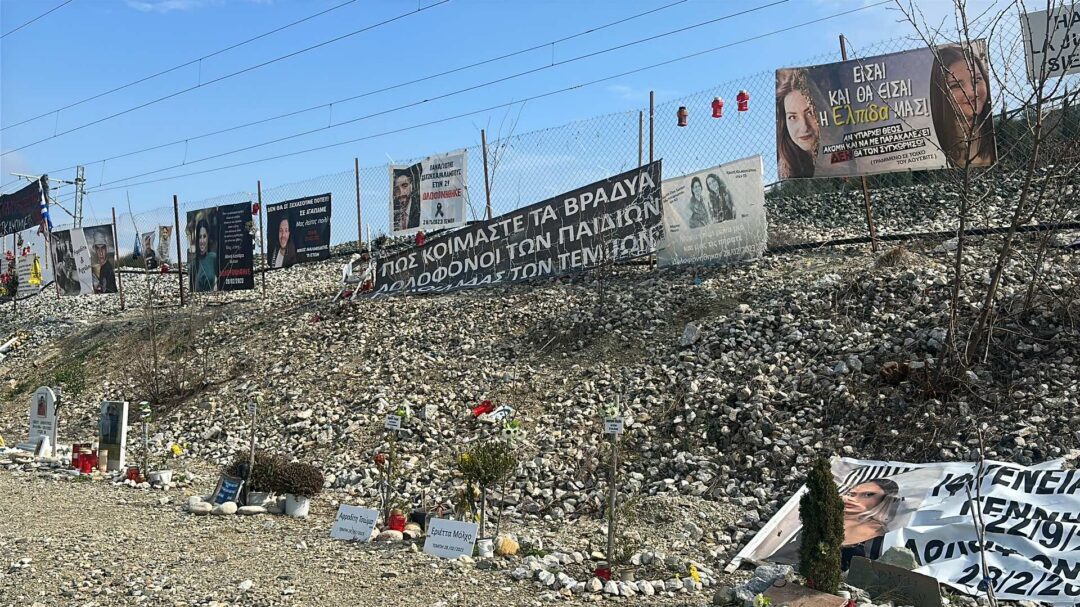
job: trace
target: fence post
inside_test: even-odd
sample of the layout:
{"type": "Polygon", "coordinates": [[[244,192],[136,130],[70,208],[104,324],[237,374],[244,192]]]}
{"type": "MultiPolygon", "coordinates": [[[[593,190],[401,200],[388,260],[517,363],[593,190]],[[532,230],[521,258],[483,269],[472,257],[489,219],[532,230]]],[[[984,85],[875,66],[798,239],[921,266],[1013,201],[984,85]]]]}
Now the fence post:
{"type": "Polygon", "coordinates": [[[183,269],[181,250],[181,244],[178,203],[178,195],[173,195],[174,219],[174,229],[176,240],[176,264],[179,284],[180,306],[184,307],[184,290],[183,269]]]}
{"type": "Polygon", "coordinates": [[[643,111],[639,111],[639,117],[638,148],[638,168],[641,169],[643,162],[643,124],[644,120],[643,115],[643,111]]]}
{"type": "Polygon", "coordinates": [[[266,292],[266,274],[269,268],[269,262],[266,252],[266,237],[265,230],[266,222],[264,219],[266,211],[263,207],[263,203],[261,193],[261,180],[257,180],[257,200],[259,208],[260,236],[260,249],[263,259],[264,266],[262,270],[262,293],[265,300],[266,292]]]}
{"type": "MultiPolygon", "coordinates": [[[[872,207],[868,190],[867,181],[865,176],[861,176],[861,183],[863,194],[866,219],[869,234],[871,241],[872,252],[877,253],[878,247],[876,229],[873,219],[872,207]]],[[[845,36],[840,33],[839,38],[842,60],[847,61],[847,53],[845,36]]]]}
{"type": "Polygon", "coordinates": [[[116,225],[116,218],[115,207],[112,207],[112,230],[114,241],[114,259],[116,266],[114,273],[117,284],[117,288],[119,293],[120,305],[121,310],[125,309],[124,291],[123,290],[121,274],[119,270],[120,268],[119,243],[116,225]]]}
{"type": "Polygon", "coordinates": [[[486,137],[486,133],[484,129],[481,129],[482,148],[486,203],[486,219],[490,220],[492,217],[492,212],[490,186],[488,163],[488,153],[486,137]]]}
{"type": "Polygon", "coordinates": [[[654,162],[654,126],[655,104],[655,95],[654,91],[650,91],[649,96],[649,163],[654,162]]]}
{"type": "MultiPolygon", "coordinates": [[[[354,168],[355,180],[356,198],[358,239],[357,242],[357,251],[363,250],[363,240],[362,217],[361,201],[360,182],[359,164],[358,157],[354,157],[354,168]]],[[[370,248],[370,243],[368,243],[368,247],[370,248]]]]}

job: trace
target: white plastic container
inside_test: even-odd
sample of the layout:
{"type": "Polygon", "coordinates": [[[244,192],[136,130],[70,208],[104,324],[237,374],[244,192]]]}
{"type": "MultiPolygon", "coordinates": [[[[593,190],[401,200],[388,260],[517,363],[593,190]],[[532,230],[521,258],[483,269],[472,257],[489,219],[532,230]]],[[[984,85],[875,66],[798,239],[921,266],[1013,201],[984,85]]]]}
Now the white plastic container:
{"type": "Polygon", "coordinates": [[[287,494],[285,510],[286,515],[297,518],[304,518],[308,515],[310,507],[310,499],[305,497],[299,496],[292,494],[287,494]]]}

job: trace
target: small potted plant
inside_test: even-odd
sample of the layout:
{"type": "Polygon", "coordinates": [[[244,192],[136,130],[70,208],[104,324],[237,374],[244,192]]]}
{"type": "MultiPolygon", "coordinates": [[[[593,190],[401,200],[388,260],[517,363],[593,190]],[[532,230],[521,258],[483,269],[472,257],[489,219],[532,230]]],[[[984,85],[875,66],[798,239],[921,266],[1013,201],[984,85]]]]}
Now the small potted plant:
{"type": "Polygon", "coordinates": [[[323,488],[324,478],[321,472],[312,465],[300,463],[289,463],[280,470],[274,473],[274,486],[275,492],[286,494],[286,503],[285,512],[288,516],[300,518],[306,517],[309,511],[311,498],[319,494],[323,488]]]}
{"type": "Polygon", "coordinates": [[[155,470],[152,470],[147,473],[147,481],[154,485],[167,485],[171,483],[172,475],[172,471],[170,461],[181,456],[185,453],[184,447],[180,444],[175,442],[170,444],[155,470]]]}
{"type": "Polygon", "coordinates": [[[275,475],[285,468],[288,463],[284,457],[263,451],[256,451],[253,469],[249,472],[250,452],[238,452],[225,471],[228,475],[247,479],[244,486],[246,493],[245,504],[251,506],[264,506],[269,502],[271,493],[275,491],[275,475]]]}

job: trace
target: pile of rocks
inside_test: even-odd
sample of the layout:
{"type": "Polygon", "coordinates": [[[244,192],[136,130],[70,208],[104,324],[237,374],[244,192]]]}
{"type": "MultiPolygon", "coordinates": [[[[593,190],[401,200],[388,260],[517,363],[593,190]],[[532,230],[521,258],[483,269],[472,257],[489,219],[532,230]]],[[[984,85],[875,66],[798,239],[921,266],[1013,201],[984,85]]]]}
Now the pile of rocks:
{"type": "Polygon", "coordinates": [[[212,496],[201,496],[195,495],[189,497],[186,506],[186,510],[193,515],[200,516],[210,515],[221,516],[239,515],[244,516],[256,516],[269,513],[274,514],[280,514],[284,512],[284,497],[266,505],[251,505],[239,506],[235,501],[226,501],[219,504],[212,503],[212,496]]]}

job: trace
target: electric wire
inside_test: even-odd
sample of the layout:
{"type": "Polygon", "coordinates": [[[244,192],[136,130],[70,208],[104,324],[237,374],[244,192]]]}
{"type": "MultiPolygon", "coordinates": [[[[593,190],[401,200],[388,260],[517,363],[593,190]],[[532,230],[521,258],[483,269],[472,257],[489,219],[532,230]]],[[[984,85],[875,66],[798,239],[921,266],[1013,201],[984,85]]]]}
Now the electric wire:
{"type": "Polygon", "coordinates": [[[0,35],[0,39],[4,38],[26,27],[40,19],[65,6],[74,0],[66,0],[59,5],[32,19],[0,35]]]}
{"type": "Polygon", "coordinates": [[[77,106],[172,72],[195,64],[279,32],[323,15],[358,1],[359,0],[347,0],[342,3],[263,33],[186,62],[174,66],[116,87],[69,104],[5,126],[0,126],[0,132],[77,106]]]}
{"type": "Polygon", "coordinates": [[[593,85],[682,61],[829,20],[885,5],[890,4],[893,0],[882,0],[877,2],[816,19],[675,58],[586,82],[516,100],[426,122],[403,127],[352,139],[224,166],[121,185],[88,189],[87,192],[102,192],[167,181],[260,163],[356,143],[363,141],[408,131],[520,104],[593,85]]]}
{"type": "MultiPolygon", "coordinates": [[[[115,160],[184,143],[190,142],[249,127],[258,125],[355,100],[470,69],[551,46],[624,23],[686,2],[689,0],[676,0],[665,5],[554,40],[434,74],[428,76],[398,83],[374,90],[266,118],[224,128],[213,131],[139,149],[108,157],[80,163],[84,166],[115,160]]],[[[63,172],[77,167],[71,166],[49,172],[63,172]]],[[[1,189],[13,182],[0,186],[1,189]]]]}
{"type": "Polygon", "coordinates": [[[391,18],[328,40],[319,43],[236,71],[188,88],[177,91],[83,124],[7,151],[0,152],[0,156],[8,155],[109,120],[128,113],[147,107],[183,94],[278,62],[388,24],[444,4],[451,0],[440,0],[435,3],[391,18]]]}
{"type": "Polygon", "coordinates": [[[679,33],[788,2],[790,0],[776,0],[774,2],[659,34],[552,63],[446,93],[320,127],[287,135],[270,140],[191,160],[186,159],[180,163],[102,183],[98,187],[110,185],[155,174],[183,166],[191,165],[261,147],[336,128],[440,100],[560,66],[679,33]]]}

